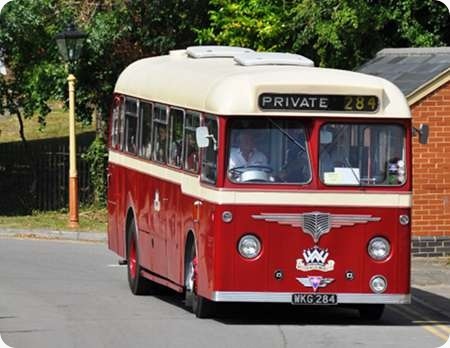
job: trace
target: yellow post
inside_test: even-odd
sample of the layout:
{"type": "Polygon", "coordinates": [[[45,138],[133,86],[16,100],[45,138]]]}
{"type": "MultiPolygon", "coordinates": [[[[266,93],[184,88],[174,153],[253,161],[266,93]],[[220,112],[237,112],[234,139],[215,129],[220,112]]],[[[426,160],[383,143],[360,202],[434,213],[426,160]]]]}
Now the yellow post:
{"type": "Polygon", "coordinates": [[[75,122],[75,83],[76,79],[74,75],[70,74],[68,77],[69,93],[69,152],[70,156],[69,175],[69,222],[68,226],[71,228],[75,228],[79,227],[78,197],[78,179],[76,161],[76,145],[75,122]]]}

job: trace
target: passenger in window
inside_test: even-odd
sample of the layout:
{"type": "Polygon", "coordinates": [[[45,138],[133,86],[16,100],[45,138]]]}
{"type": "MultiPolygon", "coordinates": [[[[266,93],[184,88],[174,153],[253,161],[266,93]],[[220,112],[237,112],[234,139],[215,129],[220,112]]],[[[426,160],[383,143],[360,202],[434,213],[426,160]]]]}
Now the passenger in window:
{"type": "Polygon", "coordinates": [[[180,167],[181,163],[182,143],[181,145],[182,140],[180,139],[181,140],[176,140],[171,144],[170,159],[170,164],[180,167]]]}
{"type": "Polygon", "coordinates": [[[268,164],[267,157],[261,152],[256,149],[254,135],[248,130],[241,130],[241,133],[239,135],[239,146],[231,149],[230,154],[229,165],[229,169],[241,167],[256,166],[267,166],[268,164]]]}
{"type": "Polygon", "coordinates": [[[135,138],[135,137],[133,134],[129,139],[129,141],[127,145],[127,148],[128,152],[133,153],[135,154],[137,149],[135,138]]]}
{"type": "Polygon", "coordinates": [[[149,142],[145,145],[143,145],[143,150],[141,151],[143,151],[142,155],[147,159],[150,159],[151,153],[151,143],[149,142]]]}
{"type": "Polygon", "coordinates": [[[167,132],[164,126],[159,126],[157,132],[157,137],[154,150],[154,154],[153,158],[157,161],[161,162],[165,162],[166,158],[166,152],[167,136],[167,132]]]}
{"type": "Polygon", "coordinates": [[[188,133],[186,135],[186,142],[187,140],[186,147],[187,149],[186,154],[186,158],[185,169],[190,171],[197,172],[198,170],[198,150],[196,142],[193,135],[194,134],[188,133]]]}

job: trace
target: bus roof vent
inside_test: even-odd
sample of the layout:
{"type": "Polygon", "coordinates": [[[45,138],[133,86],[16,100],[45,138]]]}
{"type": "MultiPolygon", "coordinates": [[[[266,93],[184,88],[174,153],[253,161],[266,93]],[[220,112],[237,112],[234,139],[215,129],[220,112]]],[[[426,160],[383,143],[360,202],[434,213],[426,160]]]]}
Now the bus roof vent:
{"type": "Polygon", "coordinates": [[[264,52],[256,52],[252,53],[236,55],[234,58],[235,61],[241,65],[245,66],[266,65],[290,65],[301,66],[314,67],[314,62],[306,57],[300,55],[288,53],[264,52]]]}
{"type": "Polygon", "coordinates": [[[225,46],[191,46],[186,49],[188,56],[192,58],[232,58],[237,55],[244,55],[249,53],[256,52],[251,49],[239,47],[225,46]]]}

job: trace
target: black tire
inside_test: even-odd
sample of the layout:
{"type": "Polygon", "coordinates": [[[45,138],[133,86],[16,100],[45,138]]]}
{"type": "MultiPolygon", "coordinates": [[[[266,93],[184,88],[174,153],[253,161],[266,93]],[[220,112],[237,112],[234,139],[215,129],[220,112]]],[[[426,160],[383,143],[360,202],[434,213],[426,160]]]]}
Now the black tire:
{"type": "Polygon", "coordinates": [[[146,295],[153,294],[155,291],[156,284],[149,280],[145,278],[141,275],[141,268],[139,262],[139,250],[137,241],[137,237],[136,228],[134,220],[132,220],[128,228],[127,233],[127,265],[128,281],[131,292],[135,295],[146,295]]]}
{"type": "Polygon", "coordinates": [[[371,305],[367,304],[369,305],[362,305],[358,307],[360,318],[365,321],[376,321],[380,320],[384,312],[385,306],[384,304],[375,304],[371,305]]]}
{"type": "Polygon", "coordinates": [[[195,295],[193,299],[192,308],[193,313],[197,316],[196,317],[201,319],[210,318],[214,317],[216,313],[216,302],[211,301],[201,296],[197,295],[195,295]]]}
{"type": "Polygon", "coordinates": [[[196,273],[196,256],[195,243],[192,244],[187,251],[185,278],[185,305],[190,308],[197,318],[210,318],[214,316],[216,311],[216,303],[205,298],[201,296],[196,294],[196,281],[195,277],[196,273]]]}

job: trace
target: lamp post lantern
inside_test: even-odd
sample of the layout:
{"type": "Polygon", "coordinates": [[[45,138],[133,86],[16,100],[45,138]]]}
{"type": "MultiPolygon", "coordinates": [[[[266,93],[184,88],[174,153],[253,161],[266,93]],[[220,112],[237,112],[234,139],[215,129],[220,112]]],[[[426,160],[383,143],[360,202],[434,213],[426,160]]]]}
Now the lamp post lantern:
{"type": "Polygon", "coordinates": [[[85,33],[78,31],[73,23],[68,26],[66,30],[58,34],[55,38],[61,55],[64,61],[66,61],[69,67],[69,75],[67,79],[69,91],[69,151],[70,155],[69,174],[69,227],[75,228],[79,226],[79,217],[78,208],[79,204],[78,199],[78,179],[76,161],[76,148],[75,125],[75,83],[76,79],[72,72],[71,66],[77,61],[80,55],[82,46],[84,41],[87,36],[85,33]]]}

